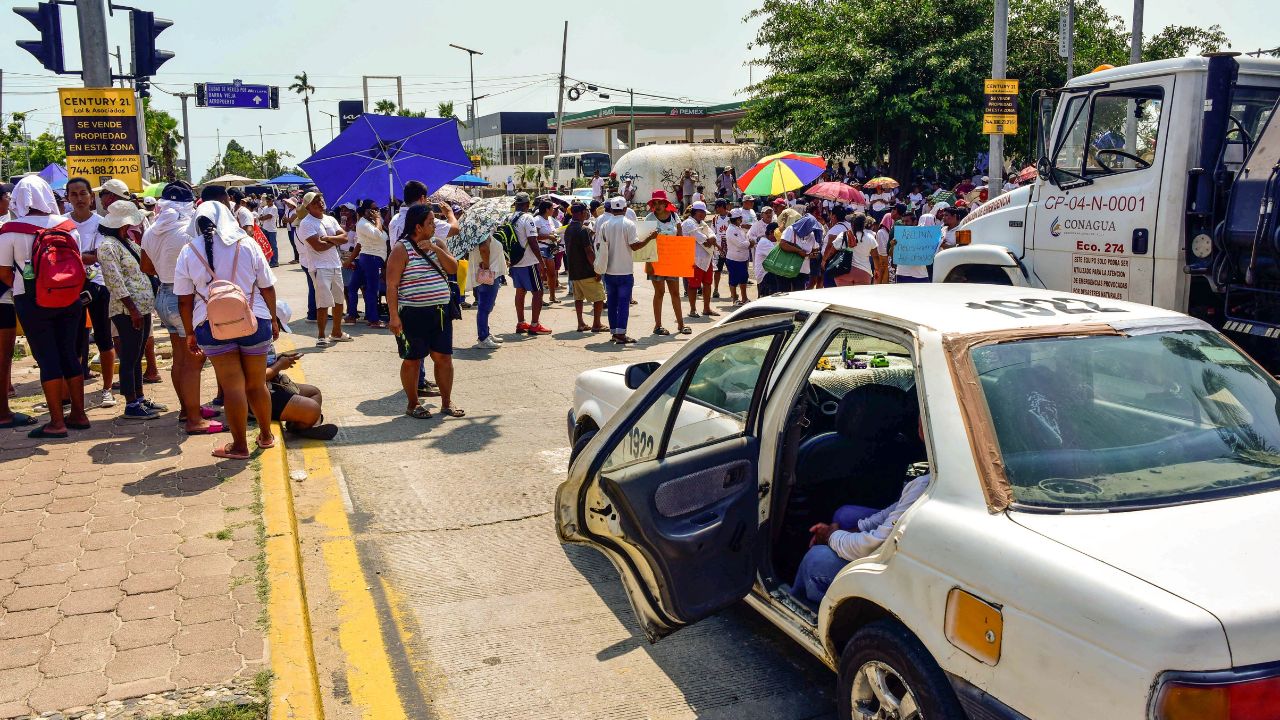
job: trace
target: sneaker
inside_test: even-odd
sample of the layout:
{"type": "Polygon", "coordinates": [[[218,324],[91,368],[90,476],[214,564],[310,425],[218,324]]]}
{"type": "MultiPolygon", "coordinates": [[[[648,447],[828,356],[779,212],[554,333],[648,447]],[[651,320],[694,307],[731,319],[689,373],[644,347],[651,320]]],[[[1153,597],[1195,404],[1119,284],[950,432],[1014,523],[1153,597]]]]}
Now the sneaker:
{"type": "Polygon", "coordinates": [[[552,333],[552,330],[539,323],[535,325],[531,325],[528,329],[528,333],[531,335],[548,335],[552,333]]]}
{"type": "Polygon", "coordinates": [[[100,403],[100,407],[113,407],[117,405],[117,400],[114,395],[109,389],[102,392],[100,403]]]}
{"type": "Polygon", "coordinates": [[[529,323],[521,322],[517,325],[515,333],[519,334],[528,333],[531,327],[529,323]]]}
{"type": "Polygon", "coordinates": [[[315,347],[320,348],[324,348],[330,346],[331,342],[327,337],[322,337],[317,339],[315,347]]]}
{"type": "Polygon", "coordinates": [[[476,343],[473,347],[476,349],[483,349],[490,350],[500,348],[499,344],[491,337],[488,337],[476,343]]]}
{"type": "Polygon", "coordinates": [[[166,412],[170,409],[166,405],[155,402],[149,398],[140,398],[139,402],[149,409],[161,413],[166,412]]]}
{"type": "Polygon", "coordinates": [[[136,420],[150,420],[159,417],[159,413],[156,412],[147,407],[140,402],[136,402],[127,405],[121,417],[125,419],[136,420]]]}
{"type": "Polygon", "coordinates": [[[489,335],[489,339],[499,344],[503,344],[504,340],[501,336],[493,335],[489,335]]]}

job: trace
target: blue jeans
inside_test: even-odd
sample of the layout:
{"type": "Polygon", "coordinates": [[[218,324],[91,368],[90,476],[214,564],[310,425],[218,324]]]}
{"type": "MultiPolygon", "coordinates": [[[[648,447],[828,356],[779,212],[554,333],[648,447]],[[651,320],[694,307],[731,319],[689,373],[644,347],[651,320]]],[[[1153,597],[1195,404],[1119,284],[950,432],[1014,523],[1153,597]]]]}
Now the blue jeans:
{"type": "Polygon", "coordinates": [[[606,291],[606,305],[611,332],[616,335],[625,335],[627,328],[630,304],[634,283],[634,275],[614,275],[606,274],[602,276],[606,291]]]}
{"type": "Polygon", "coordinates": [[[489,317],[495,305],[498,292],[500,286],[496,283],[486,285],[478,284],[473,287],[476,298],[476,315],[477,337],[480,341],[491,336],[489,322],[489,317]]]}
{"type": "Polygon", "coordinates": [[[353,322],[358,318],[358,307],[359,289],[363,281],[363,275],[358,264],[352,269],[342,268],[345,297],[344,321],[353,322]]]}
{"type": "Polygon", "coordinates": [[[279,252],[277,242],[277,230],[267,231],[263,230],[273,254],[270,263],[271,268],[279,265],[279,252]]]}
{"type": "MultiPolygon", "coordinates": [[[[815,606],[819,605],[835,576],[849,561],[841,557],[826,544],[812,546],[806,553],[799,566],[793,586],[793,594],[815,606]]],[[[860,506],[849,505],[840,507],[834,514],[833,520],[843,531],[857,532],[857,521],[875,514],[877,509],[860,506]]]]}
{"type": "MultiPolygon", "coordinates": [[[[378,304],[380,292],[381,276],[384,262],[381,257],[362,254],[357,257],[357,275],[361,278],[360,288],[363,293],[366,313],[366,320],[371,323],[380,321],[378,304]]],[[[351,308],[354,315],[356,306],[353,301],[351,308]]]]}
{"type": "Polygon", "coordinates": [[[315,290],[314,283],[312,279],[310,271],[303,265],[304,274],[307,284],[307,312],[306,319],[312,321],[316,320],[316,309],[315,290]]]}

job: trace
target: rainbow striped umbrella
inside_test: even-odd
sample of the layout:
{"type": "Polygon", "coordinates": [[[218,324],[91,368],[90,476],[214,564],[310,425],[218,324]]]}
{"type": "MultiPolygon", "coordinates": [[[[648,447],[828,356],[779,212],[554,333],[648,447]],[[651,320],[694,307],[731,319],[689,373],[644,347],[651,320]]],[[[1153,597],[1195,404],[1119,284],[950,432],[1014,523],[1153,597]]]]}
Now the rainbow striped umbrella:
{"type": "Polygon", "coordinates": [[[820,156],[804,153],[784,152],[763,157],[739,178],[738,185],[743,192],[752,195],[779,195],[786,192],[799,189],[819,178],[827,167],[826,162],[820,156]]]}

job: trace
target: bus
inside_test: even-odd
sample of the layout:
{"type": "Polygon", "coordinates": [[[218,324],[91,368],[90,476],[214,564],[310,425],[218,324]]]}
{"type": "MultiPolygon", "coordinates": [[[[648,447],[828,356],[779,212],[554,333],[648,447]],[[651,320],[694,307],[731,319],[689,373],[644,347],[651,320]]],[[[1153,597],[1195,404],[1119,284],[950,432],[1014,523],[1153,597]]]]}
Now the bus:
{"type": "MultiPolygon", "coordinates": [[[[552,174],[552,179],[555,184],[563,184],[567,186],[576,178],[591,177],[597,170],[602,177],[608,176],[612,167],[611,157],[607,152],[599,151],[574,151],[561,153],[558,172],[552,174]]],[[[544,159],[544,169],[550,172],[555,155],[546,155],[544,159]]]]}

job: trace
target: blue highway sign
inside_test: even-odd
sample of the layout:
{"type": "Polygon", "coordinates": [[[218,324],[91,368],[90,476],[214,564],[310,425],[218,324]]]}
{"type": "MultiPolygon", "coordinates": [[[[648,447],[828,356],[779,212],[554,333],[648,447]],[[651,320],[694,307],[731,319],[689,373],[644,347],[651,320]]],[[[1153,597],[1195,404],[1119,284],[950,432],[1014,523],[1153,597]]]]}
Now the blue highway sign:
{"type": "Polygon", "coordinates": [[[240,83],[238,80],[231,83],[204,83],[204,107],[226,108],[270,109],[278,107],[278,90],[268,85],[252,85],[240,83]]]}

